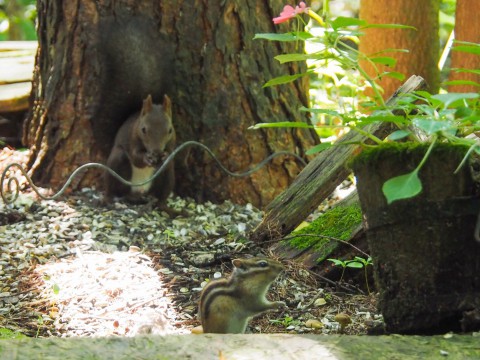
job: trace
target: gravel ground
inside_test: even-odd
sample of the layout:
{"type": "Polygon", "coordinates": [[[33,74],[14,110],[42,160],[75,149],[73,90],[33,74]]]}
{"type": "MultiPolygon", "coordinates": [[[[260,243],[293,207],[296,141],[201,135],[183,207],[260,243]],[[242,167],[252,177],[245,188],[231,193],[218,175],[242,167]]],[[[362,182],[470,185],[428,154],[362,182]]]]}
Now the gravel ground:
{"type": "MultiPolygon", "coordinates": [[[[172,219],[153,207],[152,203],[133,205],[118,202],[108,207],[99,206],[100,194],[93,189],[86,189],[57,201],[37,199],[21,179],[22,194],[13,206],[0,205],[0,326],[21,332],[30,336],[91,336],[186,333],[199,324],[196,317],[198,297],[206,280],[228,275],[231,270],[231,259],[270,253],[248,239],[247,234],[262,220],[262,212],[250,205],[241,206],[226,202],[222,204],[197,204],[192,199],[169,198],[169,206],[177,210],[187,209],[189,216],[172,219]]],[[[347,294],[331,288],[313,273],[298,264],[284,261],[285,270],[269,292],[272,299],[286,301],[288,309],[281,312],[271,312],[252,321],[248,331],[255,333],[327,333],[365,334],[370,327],[381,325],[381,318],[376,311],[376,299],[374,295],[347,294]],[[342,330],[339,320],[347,314],[352,323],[342,330]]],[[[0,154],[0,172],[10,162],[25,163],[27,154],[5,148],[0,154]]],[[[19,171],[11,168],[10,175],[21,175],[19,171]]]]}

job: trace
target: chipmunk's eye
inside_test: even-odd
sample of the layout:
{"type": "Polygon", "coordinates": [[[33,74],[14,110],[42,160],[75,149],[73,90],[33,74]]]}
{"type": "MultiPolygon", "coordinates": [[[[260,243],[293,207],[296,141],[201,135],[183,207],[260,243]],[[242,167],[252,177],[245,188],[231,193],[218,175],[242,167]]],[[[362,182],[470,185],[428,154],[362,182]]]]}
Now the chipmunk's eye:
{"type": "Polygon", "coordinates": [[[261,261],[260,261],[257,263],[259,267],[266,268],[264,267],[268,267],[268,262],[264,260],[263,260],[261,261]]]}
{"type": "Polygon", "coordinates": [[[170,128],[169,130],[169,134],[172,134],[173,130],[173,128],[170,128]]]}
{"type": "Polygon", "coordinates": [[[141,129],[142,133],[145,134],[147,133],[147,130],[145,126],[144,125],[141,129]]]}

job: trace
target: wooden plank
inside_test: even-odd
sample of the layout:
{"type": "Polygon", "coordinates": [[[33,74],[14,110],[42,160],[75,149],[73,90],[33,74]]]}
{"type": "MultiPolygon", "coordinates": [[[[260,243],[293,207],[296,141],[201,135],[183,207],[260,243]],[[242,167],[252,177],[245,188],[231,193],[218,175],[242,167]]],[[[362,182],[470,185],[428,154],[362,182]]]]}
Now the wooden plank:
{"type": "Polygon", "coordinates": [[[27,110],[29,105],[28,99],[31,91],[31,82],[23,82],[19,83],[4,85],[0,85],[0,111],[1,113],[18,111],[27,110]]]}
{"type": "MultiPolygon", "coordinates": [[[[360,145],[340,145],[332,147],[322,152],[307,165],[289,187],[269,204],[263,220],[251,235],[252,240],[260,242],[272,239],[280,239],[297,227],[320,203],[330,195],[333,191],[351,172],[346,166],[347,162],[360,150],[360,145]]],[[[425,84],[424,79],[414,75],[405,82],[386,103],[390,106],[394,106],[398,100],[399,95],[417,90],[425,84]]],[[[386,137],[391,130],[391,124],[381,123],[367,125],[363,130],[380,138],[386,137]]],[[[367,139],[357,132],[351,131],[340,139],[339,143],[362,142],[367,139]]]]}
{"type": "Polygon", "coordinates": [[[9,84],[21,82],[26,82],[31,81],[33,77],[34,61],[34,56],[22,56],[24,57],[12,58],[0,58],[0,84],[9,84]]]}
{"type": "Polygon", "coordinates": [[[38,42],[36,41],[0,41],[0,51],[26,50],[35,51],[37,51],[36,50],[38,46],[38,42]]]}

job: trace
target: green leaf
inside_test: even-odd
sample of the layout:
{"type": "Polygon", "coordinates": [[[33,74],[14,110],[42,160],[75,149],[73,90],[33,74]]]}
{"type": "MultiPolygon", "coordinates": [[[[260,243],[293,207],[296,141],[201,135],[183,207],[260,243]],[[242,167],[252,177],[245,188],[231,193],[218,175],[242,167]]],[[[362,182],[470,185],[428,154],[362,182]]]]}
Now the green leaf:
{"type": "Polygon", "coordinates": [[[364,266],[364,264],[355,260],[351,260],[347,262],[346,266],[350,268],[363,268],[364,266]]]}
{"type": "Polygon", "coordinates": [[[363,101],[359,103],[360,106],[366,108],[374,108],[378,106],[378,104],[376,102],[372,101],[363,101]]]}
{"type": "Polygon", "coordinates": [[[258,123],[253,126],[249,127],[249,129],[253,129],[254,130],[262,128],[314,128],[314,126],[301,122],[272,122],[270,123],[258,123]]]}
{"type": "Polygon", "coordinates": [[[327,109],[321,109],[311,108],[301,107],[299,111],[308,112],[319,114],[328,114],[326,115],[341,117],[341,115],[338,111],[327,109]]]}
{"type": "Polygon", "coordinates": [[[295,54],[284,54],[275,56],[275,59],[281,63],[281,64],[289,62],[303,61],[311,59],[316,59],[318,58],[318,54],[309,54],[297,53],[295,54]]]}
{"type": "Polygon", "coordinates": [[[368,24],[360,28],[362,29],[373,28],[392,29],[408,29],[417,30],[415,27],[411,26],[396,24],[368,24]]]}
{"type": "Polygon", "coordinates": [[[478,98],[480,94],[476,93],[448,93],[444,94],[436,94],[432,96],[432,98],[441,101],[444,105],[445,108],[449,107],[452,104],[460,100],[473,99],[478,98]]]}
{"type": "Polygon", "coordinates": [[[480,55],[480,47],[478,46],[466,46],[460,45],[462,46],[454,46],[452,49],[452,50],[457,51],[469,53],[477,55],[480,55]]]}
{"type": "Polygon", "coordinates": [[[407,122],[406,121],[405,117],[397,115],[392,115],[388,114],[382,115],[377,113],[377,114],[363,118],[359,119],[357,123],[363,125],[361,126],[368,124],[378,122],[390,122],[399,124],[403,123],[407,122]]]}
{"type": "Polygon", "coordinates": [[[55,295],[58,295],[60,291],[60,289],[58,284],[54,284],[52,288],[53,291],[55,295]]]}
{"type": "Polygon", "coordinates": [[[412,121],[413,124],[424,131],[428,134],[430,135],[443,131],[447,131],[455,127],[451,122],[447,121],[439,121],[430,119],[420,118],[414,118],[412,121]]]}
{"type": "Polygon", "coordinates": [[[365,265],[369,263],[370,260],[371,262],[371,258],[369,256],[367,259],[357,256],[355,256],[354,260],[355,260],[359,262],[360,262],[365,265]]]}
{"type": "Polygon", "coordinates": [[[322,151],[333,146],[332,143],[328,142],[324,142],[326,143],[321,143],[311,148],[304,153],[307,155],[311,155],[322,151]]]}
{"type": "Polygon", "coordinates": [[[395,141],[399,140],[411,135],[411,132],[410,132],[406,130],[398,130],[396,131],[395,131],[388,136],[387,136],[386,140],[395,141]]]}
{"type": "Polygon", "coordinates": [[[392,71],[388,72],[386,72],[381,75],[382,76],[386,76],[402,81],[405,79],[405,75],[403,73],[392,71]]]}
{"type": "Polygon", "coordinates": [[[409,53],[409,50],[407,49],[389,48],[379,51],[374,53],[369,56],[376,56],[382,54],[396,52],[409,53]]]}
{"type": "Polygon", "coordinates": [[[418,176],[418,170],[416,169],[410,173],[409,173],[392,178],[388,180],[383,184],[382,191],[386,198],[389,205],[394,201],[413,197],[419,194],[422,190],[422,185],[420,180],[418,176]]]}
{"type": "Polygon", "coordinates": [[[373,57],[369,59],[371,60],[371,61],[378,64],[382,64],[383,65],[392,67],[396,65],[396,59],[395,59],[391,57],[373,57]]]}
{"type": "Polygon", "coordinates": [[[290,75],[286,75],[275,78],[270,80],[262,86],[265,88],[266,87],[284,84],[292,82],[299,78],[300,78],[307,75],[309,73],[307,72],[308,73],[303,73],[290,75]]]}
{"type": "Polygon", "coordinates": [[[460,80],[454,80],[450,81],[447,81],[441,84],[446,85],[470,85],[480,87],[480,83],[474,81],[460,80]]]}
{"type": "Polygon", "coordinates": [[[334,30],[339,30],[337,29],[352,26],[362,26],[367,24],[365,20],[361,20],[357,18],[346,17],[338,16],[332,23],[331,21],[331,25],[334,30]]]}
{"type": "Polygon", "coordinates": [[[259,39],[274,41],[288,42],[311,39],[314,36],[308,32],[290,32],[288,33],[281,33],[283,34],[275,33],[265,33],[255,34],[254,39],[253,37],[254,40],[259,39]]]}
{"type": "Polygon", "coordinates": [[[329,259],[331,258],[327,259],[327,260],[332,262],[336,265],[339,266],[343,266],[343,267],[345,266],[345,262],[337,259],[329,259]]]}
{"type": "Polygon", "coordinates": [[[450,69],[457,73],[470,73],[478,75],[480,75],[480,70],[473,69],[457,68],[450,69]]]}

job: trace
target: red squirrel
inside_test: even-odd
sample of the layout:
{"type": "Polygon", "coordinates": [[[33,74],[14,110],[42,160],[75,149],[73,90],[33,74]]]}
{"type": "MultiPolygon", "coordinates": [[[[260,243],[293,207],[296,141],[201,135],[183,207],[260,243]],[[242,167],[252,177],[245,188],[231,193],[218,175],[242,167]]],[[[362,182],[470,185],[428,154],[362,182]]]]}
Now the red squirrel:
{"type": "MultiPolygon", "coordinates": [[[[151,95],[147,96],[140,111],[130,116],[120,128],[116,135],[113,147],[107,161],[107,165],[126,180],[135,183],[140,183],[150,178],[162,164],[175,147],[176,136],[172,121],[171,99],[165,95],[162,105],[153,104],[151,95]]],[[[132,201],[136,201],[144,194],[150,194],[157,198],[159,205],[165,210],[169,210],[166,206],[166,199],[172,191],[174,186],[174,165],[171,161],[165,170],[151,182],[141,186],[128,186],[121,183],[107,172],[105,178],[106,199],[110,199],[115,196],[125,197],[132,201]]]]}

